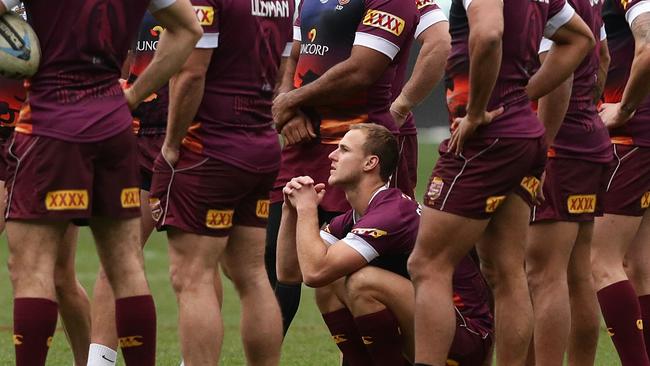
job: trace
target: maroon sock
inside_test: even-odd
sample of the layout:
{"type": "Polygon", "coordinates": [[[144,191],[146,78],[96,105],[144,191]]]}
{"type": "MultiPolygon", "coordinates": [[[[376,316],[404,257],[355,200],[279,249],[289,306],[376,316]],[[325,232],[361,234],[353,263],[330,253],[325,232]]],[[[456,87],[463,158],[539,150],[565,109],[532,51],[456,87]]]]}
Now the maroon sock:
{"type": "Polygon", "coordinates": [[[643,295],[638,298],[639,303],[643,322],[643,330],[645,343],[646,353],[650,356],[650,295],[643,295]]]}
{"type": "Polygon", "coordinates": [[[34,366],[45,365],[47,355],[56,327],[58,316],[58,305],[56,302],[42,298],[14,298],[14,333],[13,337],[16,357],[16,366],[34,366]]]}
{"type": "Polygon", "coordinates": [[[380,366],[404,365],[404,358],[402,354],[402,338],[397,320],[391,311],[386,308],[380,311],[355,318],[355,322],[367,350],[373,361],[373,365],[380,366]]]}
{"type": "Polygon", "coordinates": [[[117,331],[119,339],[119,343],[126,365],[137,366],[155,366],[156,340],[156,315],[154,302],[152,296],[148,295],[143,295],[117,299],[115,308],[117,331]]]}
{"type": "Polygon", "coordinates": [[[353,366],[373,366],[372,361],[363,343],[358,331],[352,315],[346,307],[339,310],[324,314],[322,316],[337,346],[343,354],[348,365],[353,366]]]}
{"type": "Polygon", "coordinates": [[[638,300],[634,289],[629,281],[625,280],[610,285],[600,290],[597,294],[603,316],[612,340],[620,358],[622,366],[650,366],[650,362],[646,353],[641,322],[641,313],[638,300]]]}

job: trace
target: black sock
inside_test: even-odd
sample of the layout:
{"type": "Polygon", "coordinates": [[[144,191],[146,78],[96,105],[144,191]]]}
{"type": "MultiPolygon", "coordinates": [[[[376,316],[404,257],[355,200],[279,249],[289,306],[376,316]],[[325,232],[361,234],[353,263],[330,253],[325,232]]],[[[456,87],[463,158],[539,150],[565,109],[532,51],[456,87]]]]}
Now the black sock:
{"type": "Polygon", "coordinates": [[[283,284],[278,282],[275,288],[275,294],[279,303],[283,320],[283,334],[286,335],[289,327],[298,309],[300,301],[302,284],[283,284]]]}
{"type": "Polygon", "coordinates": [[[265,265],[268,277],[271,284],[271,288],[275,288],[277,283],[276,264],[277,238],[281,219],[282,209],[282,202],[271,203],[269,210],[267,229],[265,255],[265,265]]]}

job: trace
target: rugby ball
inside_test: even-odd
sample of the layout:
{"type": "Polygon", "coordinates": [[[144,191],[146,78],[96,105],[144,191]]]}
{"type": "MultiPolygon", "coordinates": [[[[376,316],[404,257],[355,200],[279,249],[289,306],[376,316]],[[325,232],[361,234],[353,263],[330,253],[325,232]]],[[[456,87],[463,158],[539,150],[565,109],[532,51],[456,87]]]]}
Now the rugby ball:
{"type": "Polygon", "coordinates": [[[41,56],[39,44],[36,34],[30,25],[20,16],[12,12],[7,12],[0,16],[0,75],[8,78],[17,79],[22,79],[31,77],[37,72],[41,56]]]}

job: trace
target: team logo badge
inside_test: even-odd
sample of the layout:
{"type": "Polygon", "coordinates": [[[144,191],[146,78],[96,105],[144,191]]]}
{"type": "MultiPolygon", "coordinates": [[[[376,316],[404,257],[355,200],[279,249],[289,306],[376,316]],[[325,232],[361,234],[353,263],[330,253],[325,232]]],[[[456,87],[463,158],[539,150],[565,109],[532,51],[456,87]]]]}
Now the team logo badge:
{"type": "Polygon", "coordinates": [[[84,210],[88,208],[88,200],[89,198],[87,190],[60,190],[56,191],[51,191],[46,194],[45,203],[46,209],[50,211],[73,210],[84,210]]]}
{"type": "Polygon", "coordinates": [[[371,9],[367,11],[362,23],[364,25],[378,28],[393,34],[397,36],[400,36],[404,29],[405,25],[405,21],[399,17],[389,13],[377,10],[371,9]]]}
{"type": "Polygon", "coordinates": [[[590,195],[570,195],[567,200],[567,208],[569,213],[573,214],[594,213],[596,205],[596,195],[592,194],[590,195]]]}
{"type": "Polygon", "coordinates": [[[308,33],[307,36],[309,40],[309,41],[313,43],[315,40],[317,32],[316,28],[312,28],[308,33]]]}
{"type": "Polygon", "coordinates": [[[447,359],[446,364],[446,366],[460,366],[460,364],[459,362],[452,359],[447,359]]]}
{"type": "Polygon", "coordinates": [[[161,205],[160,200],[156,198],[149,198],[149,203],[151,211],[152,218],[156,223],[160,220],[163,211],[161,205]]]}
{"type": "Polygon", "coordinates": [[[355,228],[351,230],[352,233],[365,236],[369,236],[376,239],[380,237],[384,236],[388,234],[386,231],[374,228],[355,228]]]}
{"type": "Polygon", "coordinates": [[[215,12],[213,6],[193,6],[196,16],[201,26],[211,26],[214,22],[214,14],[215,12]]]}
{"type": "Polygon", "coordinates": [[[650,191],[644,193],[641,199],[641,208],[643,208],[645,209],[650,207],[650,191]]]}
{"type": "Polygon", "coordinates": [[[365,346],[366,345],[370,345],[374,343],[373,337],[369,336],[362,336],[362,340],[365,346]]]}
{"type": "Polygon", "coordinates": [[[335,334],[337,335],[332,335],[332,338],[336,344],[342,343],[347,341],[347,339],[344,334],[335,334]]]}
{"type": "Polygon", "coordinates": [[[14,334],[13,337],[13,343],[15,346],[22,345],[23,343],[23,336],[21,335],[14,334]]]}
{"type": "Polygon", "coordinates": [[[643,321],[642,319],[638,319],[636,322],[637,329],[639,330],[643,330],[643,321]]]}
{"type": "Polygon", "coordinates": [[[417,0],[416,3],[417,9],[420,10],[428,6],[435,5],[435,1],[433,0],[417,0]]]}
{"type": "Polygon", "coordinates": [[[141,346],[145,343],[142,342],[143,338],[142,336],[129,336],[125,337],[119,338],[119,346],[122,348],[128,348],[141,346]]]}
{"type": "Polygon", "coordinates": [[[494,213],[503,202],[505,200],[506,196],[492,196],[487,198],[486,203],[485,212],[490,213],[494,213]]]}
{"type": "Polygon", "coordinates": [[[629,4],[629,0],[620,0],[621,5],[624,10],[627,10],[627,8],[629,4]]]}
{"type": "Polygon", "coordinates": [[[234,210],[208,210],[206,217],[206,227],[213,229],[226,229],[232,227],[233,223],[232,222],[234,210]]]}
{"type": "Polygon", "coordinates": [[[520,186],[526,190],[529,194],[532,200],[535,200],[536,197],[538,192],[541,187],[541,181],[537,178],[533,176],[527,176],[522,179],[520,186]]]}
{"type": "Polygon", "coordinates": [[[131,188],[126,188],[122,190],[121,195],[121,204],[123,208],[131,208],[140,207],[140,190],[136,186],[131,188]]]}
{"type": "Polygon", "coordinates": [[[444,186],[444,182],[442,178],[440,177],[434,177],[429,185],[429,188],[427,192],[427,197],[430,201],[434,201],[440,197],[442,191],[444,186]]]}
{"type": "Polygon", "coordinates": [[[162,32],[165,29],[161,26],[157,25],[150,29],[150,32],[151,36],[155,37],[159,37],[162,32]]]}

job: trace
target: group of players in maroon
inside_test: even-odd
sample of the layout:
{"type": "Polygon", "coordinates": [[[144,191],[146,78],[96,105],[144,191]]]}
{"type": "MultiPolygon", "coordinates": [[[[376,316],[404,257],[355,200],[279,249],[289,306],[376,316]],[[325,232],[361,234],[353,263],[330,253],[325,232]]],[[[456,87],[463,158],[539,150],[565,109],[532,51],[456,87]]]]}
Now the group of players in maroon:
{"type": "MultiPolygon", "coordinates": [[[[179,336],[183,361],[186,366],[218,363],[223,336],[221,270],[234,284],[242,304],[241,336],[248,365],[278,365],[283,336],[297,311],[302,283],[316,288],[316,302],[346,365],[490,365],[495,351],[497,365],[562,365],[566,354],[570,365],[594,365],[600,322],[598,304],[623,365],[649,365],[650,318],[650,114],[650,0],[452,0],[449,21],[434,0],[91,0],[24,0],[28,21],[39,36],[43,57],[37,75],[23,83],[0,79],[0,114],[4,144],[1,178],[5,185],[9,265],[14,294],[14,341],[17,365],[44,365],[60,312],[77,365],[114,366],[119,345],[127,365],[156,365],[156,311],[144,273],[142,248],[154,227],[166,231],[169,241],[170,273],[179,308],[179,336]],[[445,74],[452,137],[443,142],[421,206],[416,202],[417,133],[411,110],[424,99],[445,74]],[[91,302],[74,275],[75,225],[90,225],[101,263],[91,302]],[[415,39],[421,46],[414,69],[407,79],[407,59],[415,39]]],[[[0,0],[0,14],[20,4],[19,0],[0,0]]]]}

